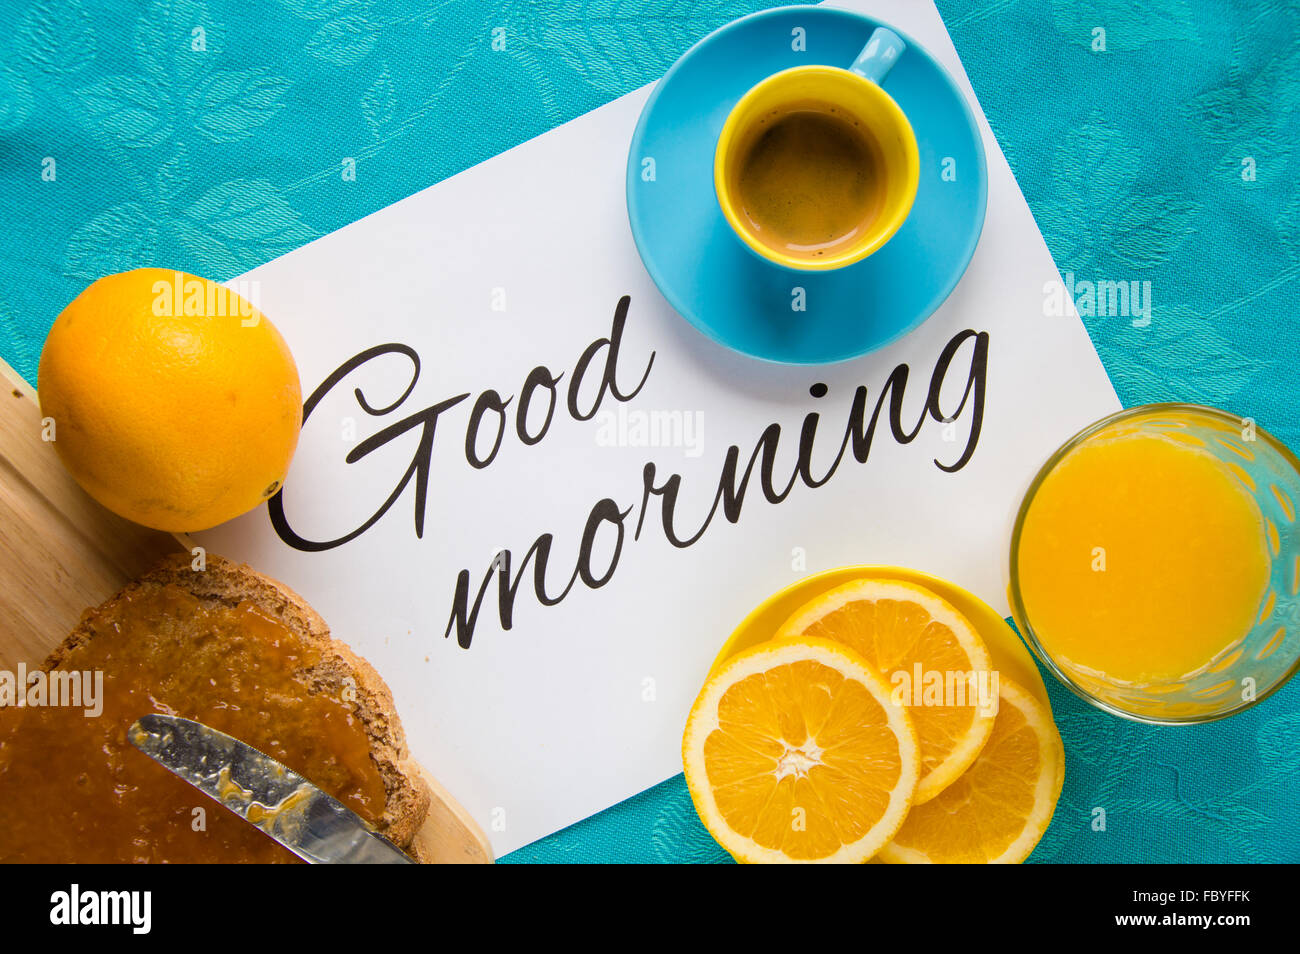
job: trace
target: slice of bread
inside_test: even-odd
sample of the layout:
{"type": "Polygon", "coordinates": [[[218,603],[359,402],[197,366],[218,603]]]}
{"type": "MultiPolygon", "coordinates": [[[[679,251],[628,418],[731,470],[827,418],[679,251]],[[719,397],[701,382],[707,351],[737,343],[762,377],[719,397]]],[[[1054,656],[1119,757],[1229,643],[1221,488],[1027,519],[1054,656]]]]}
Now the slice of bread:
{"type": "Polygon", "coordinates": [[[383,782],[386,795],[382,816],[377,819],[375,828],[400,847],[411,850],[420,861],[412,840],[425,820],[430,804],[430,791],[416,762],[411,758],[391,693],[374,668],[339,640],[333,639],[325,622],[296,592],[247,566],[207,554],[205,570],[192,570],[190,554],[182,552],[166,559],[97,608],[88,610],[72,633],[45,661],[45,670],[57,670],[75,649],[93,638],[92,622],[109,624],[129,596],[174,584],[204,604],[222,604],[230,608],[247,602],[286,625],[296,636],[320,649],[319,661],[299,674],[308,691],[325,693],[354,700],[354,712],[369,740],[371,758],[383,782]]]}

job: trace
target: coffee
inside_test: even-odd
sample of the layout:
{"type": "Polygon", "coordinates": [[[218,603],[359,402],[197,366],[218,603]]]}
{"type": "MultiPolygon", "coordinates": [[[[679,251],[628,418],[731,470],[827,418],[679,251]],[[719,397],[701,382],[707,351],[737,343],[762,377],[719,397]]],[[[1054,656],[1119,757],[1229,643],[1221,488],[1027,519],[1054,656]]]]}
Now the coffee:
{"type": "Polygon", "coordinates": [[[742,153],[735,182],[739,204],[754,236],[773,250],[799,259],[816,260],[853,246],[872,227],[886,200],[884,165],[879,146],[857,118],[833,106],[810,103],[780,108],[759,119],[753,126],[752,140],[742,153]]]}

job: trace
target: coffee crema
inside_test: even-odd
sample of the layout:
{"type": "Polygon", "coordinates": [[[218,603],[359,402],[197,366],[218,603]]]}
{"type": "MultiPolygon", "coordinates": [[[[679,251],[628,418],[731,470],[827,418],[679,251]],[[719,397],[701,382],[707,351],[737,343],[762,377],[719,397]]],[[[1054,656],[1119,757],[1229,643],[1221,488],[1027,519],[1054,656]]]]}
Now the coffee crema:
{"type": "Polygon", "coordinates": [[[883,157],[879,146],[857,118],[828,104],[804,103],[775,110],[755,123],[752,138],[742,152],[735,181],[736,193],[744,216],[755,238],[779,253],[813,261],[851,247],[872,226],[885,204],[886,186],[883,157]]]}

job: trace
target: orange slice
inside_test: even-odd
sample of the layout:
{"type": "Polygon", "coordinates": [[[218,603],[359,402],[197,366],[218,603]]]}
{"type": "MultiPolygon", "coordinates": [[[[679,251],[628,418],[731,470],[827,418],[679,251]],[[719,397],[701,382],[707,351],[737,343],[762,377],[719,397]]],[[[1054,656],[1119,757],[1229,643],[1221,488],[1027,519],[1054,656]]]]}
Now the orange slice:
{"type": "Polygon", "coordinates": [[[988,652],[973,625],[944,599],[915,582],[863,578],[835,588],[806,603],[778,629],[775,639],[814,637],[830,639],[852,648],[882,675],[908,707],[920,744],[922,768],[914,800],[918,805],[935,797],[973,763],[992,729],[997,697],[988,652]],[[985,689],[982,706],[978,690],[981,680],[985,689]]]}
{"type": "Polygon", "coordinates": [[[894,840],[881,851],[879,859],[892,863],[1019,863],[1029,856],[1050,823],[1064,781],[1064,754],[1061,739],[1048,709],[1031,694],[1007,678],[1000,679],[1000,704],[991,736],[971,768],[935,798],[923,805],[914,806],[894,840]]]}
{"type": "Polygon", "coordinates": [[[919,772],[919,746],[906,709],[891,702],[889,686],[862,658],[844,646],[826,640],[807,639],[764,643],[729,659],[706,683],[692,707],[682,741],[685,778],[699,817],[718,842],[740,862],[863,862],[880,850],[899,828],[909,808],[919,772]]]}

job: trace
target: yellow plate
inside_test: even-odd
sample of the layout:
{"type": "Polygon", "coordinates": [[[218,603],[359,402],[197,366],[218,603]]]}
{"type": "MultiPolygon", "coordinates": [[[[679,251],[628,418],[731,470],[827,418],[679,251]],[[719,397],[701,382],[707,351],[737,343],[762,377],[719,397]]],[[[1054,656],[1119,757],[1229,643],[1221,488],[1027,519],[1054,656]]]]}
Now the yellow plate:
{"type": "Polygon", "coordinates": [[[952,583],[919,571],[894,566],[850,566],[824,571],[802,579],[771,596],[753,610],[733,632],[716,656],[710,671],[710,676],[732,655],[768,640],[786,620],[805,603],[837,586],[859,579],[868,578],[908,581],[927,587],[949,602],[973,624],[983,639],[996,668],[1027,689],[1051,711],[1050,703],[1044,684],[1034,661],[1014,630],[989,606],[977,597],[952,583]]]}

